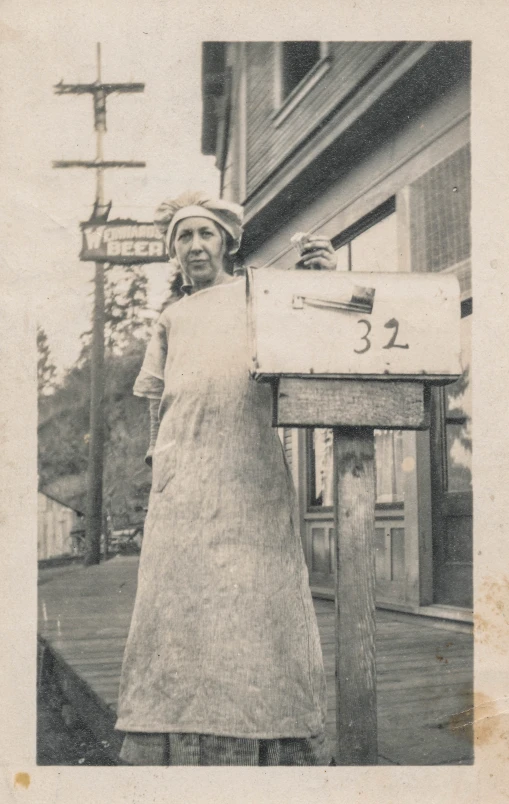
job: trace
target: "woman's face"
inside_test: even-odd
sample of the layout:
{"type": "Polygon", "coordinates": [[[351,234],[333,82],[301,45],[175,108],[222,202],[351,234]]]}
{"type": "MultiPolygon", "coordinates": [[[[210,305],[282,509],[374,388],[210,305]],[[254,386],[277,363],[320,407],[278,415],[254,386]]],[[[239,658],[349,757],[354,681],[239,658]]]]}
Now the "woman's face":
{"type": "Polygon", "coordinates": [[[226,239],[215,222],[206,218],[196,217],[191,217],[180,221],[177,225],[174,242],[176,254],[182,270],[190,282],[196,287],[201,288],[220,283],[228,276],[225,271],[226,239]]]}

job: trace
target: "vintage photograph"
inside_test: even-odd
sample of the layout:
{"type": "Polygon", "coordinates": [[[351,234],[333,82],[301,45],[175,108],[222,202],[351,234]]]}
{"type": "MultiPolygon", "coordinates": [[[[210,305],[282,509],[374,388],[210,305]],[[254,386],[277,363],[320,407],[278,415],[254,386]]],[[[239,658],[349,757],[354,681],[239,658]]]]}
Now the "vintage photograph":
{"type": "Polygon", "coordinates": [[[48,187],[43,190],[54,222],[35,220],[50,235],[43,249],[37,325],[38,487],[37,764],[49,766],[405,766],[472,765],[473,619],[471,328],[471,42],[465,41],[203,41],[186,54],[160,36],[156,48],[99,43],[66,50],[62,43],[45,65],[48,187]]]}

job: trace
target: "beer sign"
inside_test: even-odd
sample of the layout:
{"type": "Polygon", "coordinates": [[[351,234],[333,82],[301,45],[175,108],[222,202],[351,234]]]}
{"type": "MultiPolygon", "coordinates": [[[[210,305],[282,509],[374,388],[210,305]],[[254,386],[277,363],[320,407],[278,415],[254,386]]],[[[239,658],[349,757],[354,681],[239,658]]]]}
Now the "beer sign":
{"type": "Polygon", "coordinates": [[[166,261],[167,255],[164,241],[152,223],[143,223],[130,220],[114,220],[102,223],[85,222],[81,224],[82,236],[82,249],[79,258],[84,261],[106,262],[114,264],[135,264],[166,261]]]}

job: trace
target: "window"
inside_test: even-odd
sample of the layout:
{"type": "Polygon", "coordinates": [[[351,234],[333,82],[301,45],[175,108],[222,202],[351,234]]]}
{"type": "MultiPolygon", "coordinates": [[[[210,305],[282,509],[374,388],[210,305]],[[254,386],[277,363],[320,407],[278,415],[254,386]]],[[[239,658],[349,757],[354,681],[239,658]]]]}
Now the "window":
{"type": "Polygon", "coordinates": [[[472,486],[472,437],[471,430],[472,398],[470,378],[471,346],[471,315],[461,319],[461,334],[462,362],[465,367],[464,371],[459,380],[445,389],[445,421],[447,457],[446,466],[446,489],[453,492],[470,491],[472,486]]]}
{"type": "Polygon", "coordinates": [[[395,200],[394,196],[379,207],[358,221],[332,240],[338,259],[338,270],[365,272],[393,272],[398,270],[397,231],[395,209],[395,200]]]}
{"type": "Polygon", "coordinates": [[[282,42],[282,99],[284,100],[298,85],[320,59],[321,55],[320,46],[320,42],[282,42]]]}
{"type": "MultiPolygon", "coordinates": [[[[377,504],[393,505],[404,503],[404,485],[405,481],[403,431],[387,430],[375,430],[376,497],[377,504]]],[[[308,508],[331,508],[333,504],[333,430],[325,428],[315,428],[308,431],[307,445],[308,459],[308,508]]]]}
{"type": "Polygon", "coordinates": [[[317,428],[309,430],[307,442],[308,450],[308,502],[310,507],[323,507],[327,508],[333,506],[333,433],[332,429],[317,428]]]}
{"type": "Polygon", "coordinates": [[[272,118],[276,127],[282,124],[303,99],[330,68],[329,47],[328,43],[312,41],[314,42],[283,42],[275,43],[275,84],[274,101],[275,107],[272,118]]]}
{"type": "MultiPolygon", "coordinates": [[[[338,256],[338,270],[368,272],[393,272],[398,270],[398,257],[395,200],[392,198],[332,240],[338,256]]],[[[404,502],[403,440],[401,431],[384,430],[375,432],[377,493],[377,503],[393,505],[404,502]]],[[[333,438],[331,429],[318,428],[308,431],[308,503],[311,508],[328,508],[333,506],[333,438]]]]}

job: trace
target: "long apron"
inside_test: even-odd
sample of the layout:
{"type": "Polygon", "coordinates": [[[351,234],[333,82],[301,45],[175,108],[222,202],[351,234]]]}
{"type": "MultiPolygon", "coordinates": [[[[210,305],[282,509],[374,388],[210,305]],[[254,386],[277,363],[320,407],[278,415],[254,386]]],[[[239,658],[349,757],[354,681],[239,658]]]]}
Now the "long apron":
{"type": "Polygon", "coordinates": [[[129,732],[189,733],[265,739],[315,736],[323,732],[326,712],[325,682],[319,636],[298,529],[294,487],[277,431],[271,426],[271,389],[249,378],[244,279],[197,292],[166,309],[157,322],[135,390],[139,395],[160,397],[160,426],[153,461],[153,481],[140,560],[136,600],[122,668],[117,728],[129,732]]]}

